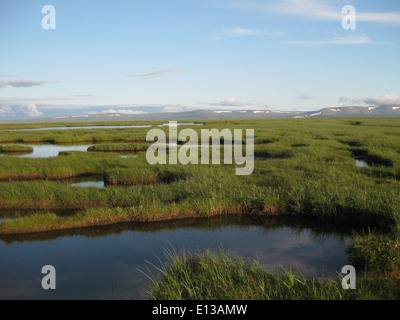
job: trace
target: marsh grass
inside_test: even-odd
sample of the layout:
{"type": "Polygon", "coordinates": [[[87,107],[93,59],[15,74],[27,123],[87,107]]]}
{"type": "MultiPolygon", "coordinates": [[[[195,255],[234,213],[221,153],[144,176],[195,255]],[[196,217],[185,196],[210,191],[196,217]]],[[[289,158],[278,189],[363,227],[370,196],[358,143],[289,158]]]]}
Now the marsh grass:
{"type": "MultiPolygon", "coordinates": [[[[162,213],[167,217],[205,216],[229,210],[246,214],[271,215],[275,214],[299,217],[310,217],[323,223],[340,222],[354,227],[368,226],[385,230],[397,229],[400,222],[400,149],[400,128],[396,119],[385,118],[369,119],[285,119],[205,120],[204,126],[192,128],[200,135],[201,129],[214,128],[255,129],[255,171],[249,176],[235,176],[235,169],[238,165],[213,164],[163,165],[148,165],[144,152],[138,152],[136,158],[121,158],[120,154],[127,146],[135,151],[145,149],[143,141],[149,128],[131,128],[59,130],[28,132],[11,132],[4,129],[15,127],[22,128],[27,125],[5,125],[0,132],[0,140],[39,140],[56,142],[82,140],[106,140],[111,142],[95,145],[96,152],[63,152],[56,158],[37,159],[0,157],[0,180],[5,182],[0,184],[0,208],[64,208],[81,206],[86,209],[93,209],[97,215],[96,221],[101,225],[103,209],[135,207],[135,215],[128,220],[142,219],[141,211],[150,219],[162,219],[162,213]],[[65,179],[91,175],[103,176],[107,187],[100,190],[92,188],[70,188],[65,179]],[[362,153],[377,165],[367,168],[358,168],[355,164],[354,155],[362,153]]],[[[0,225],[0,232],[8,232],[10,225],[0,225]]],[[[59,220],[53,220],[53,228],[59,229],[59,220]]],[[[218,152],[220,158],[223,153],[223,146],[218,152]]],[[[45,126],[49,124],[37,124],[36,127],[45,126]]],[[[155,126],[161,122],[152,122],[155,126]]],[[[163,128],[167,134],[169,128],[163,128]]]]}
{"type": "Polygon", "coordinates": [[[0,181],[40,180],[46,179],[55,180],[95,174],[103,174],[105,167],[116,166],[120,158],[120,154],[110,153],[104,153],[88,154],[85,152],[69,151],[67,152],[60,152],[60,156],[51,158],[27,158],[5,157],[1,157],[0,176],[0,181]]]}
{"type": "MultiPolygon", "coordinates": [[[[24,209],[24,214],[0,224],[0,235],[44,234],[49,231],[78,230],[93,226],[117,225],[121,223],[175,220],[237,214],[252,217],[286,216],[290,219],[306,219],[320,225],[340,224],[358,232],[348,250],[350,263],[363,272],[357,279],[357,290],[345,291],[341,288],[340,279],[310,279],[286,270],[276,273],[265,270],[256,262],[231,257],[228,253],[183,254],[179,256],[173,251],[167,252],[167,264],[156,267],[157,275],[150,275],[152,286],[149,290],[149,298],[164,299],[400,299],[399,237],[400,215],[400,127],[397,118],[365,118],[361,119],[277,119],[205,120],[203,126],[194,128],[200,138],[200,129],[255,129],[255,170],[250,176],[237,176],[235,172],[236,164],[148,165],[145,152],[138,152],[137,157],[122,158],[120,153],[127,146],[133,150],[144,149],[147,128],[130,128],[59,130],[27,132],[11,132],[6,129],[33,127],[91,125],[95,123],[37,124],[3,124],[0,130],[1,150],[15,148],[12,143],[40,142],[67,143],[108,141],[95,146],[96,152],[61,152],[58,157],[41,159],[0,156],[0,209],[24,209]],[[103,188],[73,188],[69,184],[67,179],[92,175],[103,176],[107,187],[103,188]],[[367,168],[356,167],[354,157],[363,157],[372,165],[367,168]],[[71,210],[69,214],[57,214],[64,210],[71,210]]],[[[146,122],[119,122],[119,124],[150,124],[146,122]]],[[[223,147],[216,153],[220,158],[223,153],[223,147]]],[[[155,121],[150,123],[157,126],[162,123],[155,121]]]]}
{"type": "Polygon", "coordinates": [[[380,155],[376,153],[374,153],[366,149],[360,148],[354,149],[356,148],[352,149],[351,150],[351,151],[353,155],[356,159],[363,160],[369,164],[371,166],[378,166],[393,167],[393,161],[389,159],[385,158],[380,155]]]}
{"type": "Polygon", "coordinates": [[[92,146],[88,148],[89,153],[90,152],[113,152],[122,153],[137,152],[146,151],[150,145],[149,143],[145,144],[131,143],[119,143],[117,144],[101,144],[92,146]]]}
{"type": "Polygon", "coordinates": [[[13,145],[3,145],[5,146],[0,146],[0,153],[32,153],[33,151],[33,147],[29,146],[13,145]]]}
{"type": "Polygon", "coordinates": [[[141,270],[148,278],[150,283],[146,291],[147,298],[155,300],[327,300],[396,299],[400,298],[399,281],[381,281],[365,276],[358,278],[356,290],[343,290],[341,283],[342,276],[338,274],[337,278],[307,278],[300,274],[286,269],[276,272],[265,270],[257,260],[249,261],[239,257],[234,258],[228,253],[221,250],[217,253],[209,252],[195,254],[184,252],[180,255],[173,249],[166,249],[164,263],[159,259],[160,266],[149,263],[145,270],[141,270]]]}
{"type": "Polygon", "coordinates": [[[383,278],[400,279],[400,237],[399,233],[387,234],[380,234],[369,230],[357,234],[352,244],[347,251],[349,254],[349,262],[359,270],[364,270],[375,277],[381,279],[383,278]]]}

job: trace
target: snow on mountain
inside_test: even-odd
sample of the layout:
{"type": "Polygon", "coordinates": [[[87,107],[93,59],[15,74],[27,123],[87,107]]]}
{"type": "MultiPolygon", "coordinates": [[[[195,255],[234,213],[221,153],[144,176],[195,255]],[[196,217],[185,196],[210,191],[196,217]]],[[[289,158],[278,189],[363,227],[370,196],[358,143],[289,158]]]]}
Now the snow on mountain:
{"type": "Polygon", "coordinates": [[[121,119],[126,120],[186,120],[191,119],[195,120],[208,119],[242,119],[281,118],[311,118],[334,117],[338,118],[349,117],[400,117],[400,105],[388,105],[384,106],[368,106],[366,107],[354,106],[331,108],[327,108],[311,111],[292,111],[270,110],[199,110],[180,112],[149,113],[137,114],[123,114],[119,112],[111,113],[81,114],[83,115],[60,116],[43,118],[33,118],[13,120],[0,120],[1,123],[26,122],[52,122],[85,121],[104,121],[121,119]]]}

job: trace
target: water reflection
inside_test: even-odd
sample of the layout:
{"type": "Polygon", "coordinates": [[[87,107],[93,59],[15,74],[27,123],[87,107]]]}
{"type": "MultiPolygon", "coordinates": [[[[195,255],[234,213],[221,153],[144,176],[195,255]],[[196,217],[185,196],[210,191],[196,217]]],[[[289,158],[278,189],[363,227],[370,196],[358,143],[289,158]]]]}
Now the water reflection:
{"type": "Polygon", "coordinates": [[[369,164],[364,160],[360,159],[356,159],[356,166],[360,167],[361,168],[368,168],[369,166],[369,164]]]}
{"type": "Polygon", "coordinates": [[[139,155],[136,153],[132,153],[128,154],[121,154],[121,158],[135,158],[139,155]]]}
{"type": "Polygon", "coordinates": [[[83,177],[75,178],[68,181],[71,182],[70,186],[75,187],[82,187],[87,188],[91,187],[100,188],[104,188],[105,184],[103,176],[91,176],[87,177],[83,177]]]}
{"type": "Polygon", "coordinates": [[[0,298],[5,299],[132,299],[141,299],[143,289],[148,283],[148,279],[136,269],[146,270],[146,260],[159,265],[156,255],[163,260],[163,250],[171,245],[180,253],[184,249],[199,252],[209,249],[216,251],[222,247],[234,256],[257,259],[268,269],[276,270],[282,267],[297,269],[306,275],[325,275],[338,272],[348,262],[345,250],[352,239],[347,231],[326,229],[307,223],[303,224],[295,221],[276,219],[259,219],[235,216],[204,219],[189,219],[168,222],[123,224],[99,228],[69,230],[42,234],[7,236],[0,236],[0,255],[2,259],[0,266],[0,298]],[[42,266],[48,264],[54,265],[57,271],[57,290],[43,291],[40,286],[41,276],[40,271],[42,266]]]}
{"type": "Polygon", "coordinates": [[[79,151],[86,152],[87,150],[93,144],[87,145],[81,145],[77,144],[71,145],[58,145],[48,144],[30,145],[24,144],[24,146],[29,146],[33,148],[33,152],[26,154],[11,154],[6,156],[11,156],[23,158],[41,158],[58,157],[59,152],[66,151],[79,151]]]}

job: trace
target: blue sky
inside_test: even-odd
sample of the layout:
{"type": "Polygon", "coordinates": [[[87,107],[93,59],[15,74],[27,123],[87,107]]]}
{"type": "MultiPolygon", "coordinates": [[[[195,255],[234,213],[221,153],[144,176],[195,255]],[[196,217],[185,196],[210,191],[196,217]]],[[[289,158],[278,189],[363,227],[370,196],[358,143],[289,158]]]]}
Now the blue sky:
{"type": "Polygon", "coordinates": [[[33,117],[117,111],[131,113],[166,111],[171,112],[198,109],[238,110],[249,109],[310,110],[348,105],[400,104],[400,61],[398,57],[400,34],[400,2],[396,0],[373,1],[369,0],[345,1],[305,0],[262,1],[252,0],[180,0],[116,1],[0,0],[0,118],[33,117]],[[356,9],[356,30],[345,30],[342,26],[342,7],[350,4],[356,9]],[[42,29],[42,7],[46,5],[53,5],[56,11],[56,29],[42,29]]]}

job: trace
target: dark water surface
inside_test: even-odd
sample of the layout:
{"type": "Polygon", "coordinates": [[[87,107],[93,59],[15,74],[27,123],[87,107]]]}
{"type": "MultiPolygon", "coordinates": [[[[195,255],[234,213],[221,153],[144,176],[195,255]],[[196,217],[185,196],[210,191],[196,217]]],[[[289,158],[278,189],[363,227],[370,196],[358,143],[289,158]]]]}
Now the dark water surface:
{"type": "Polygon", "coordinates": [[[143,288],[150,282],[138,269],[145,270],[147,265],[155,272],[146,260],[160,266],[156,255],[164,261],[164,249],[173,247],[178,253],[185,251],[203,252],[208,249],[218,251],[221,247],[235,256],[257,259],[268,269],[277,270],[283,267],[301,271],[306,276],[336,275],[348,261],[346,250],[351,240],[349,233],[291,221],[275,220],[265,220],[231,216],[206,219],[188,219],[177,221],[134,224],[122,224],[109,227],[84,229],[69,231],[13,236],[0,236],[0,299],[143,299],[143,288]],[[56,290],[44,290],[41,286],[42,277],[41,270],[44,265],[53,265],[56,270],[56,290]]]}

